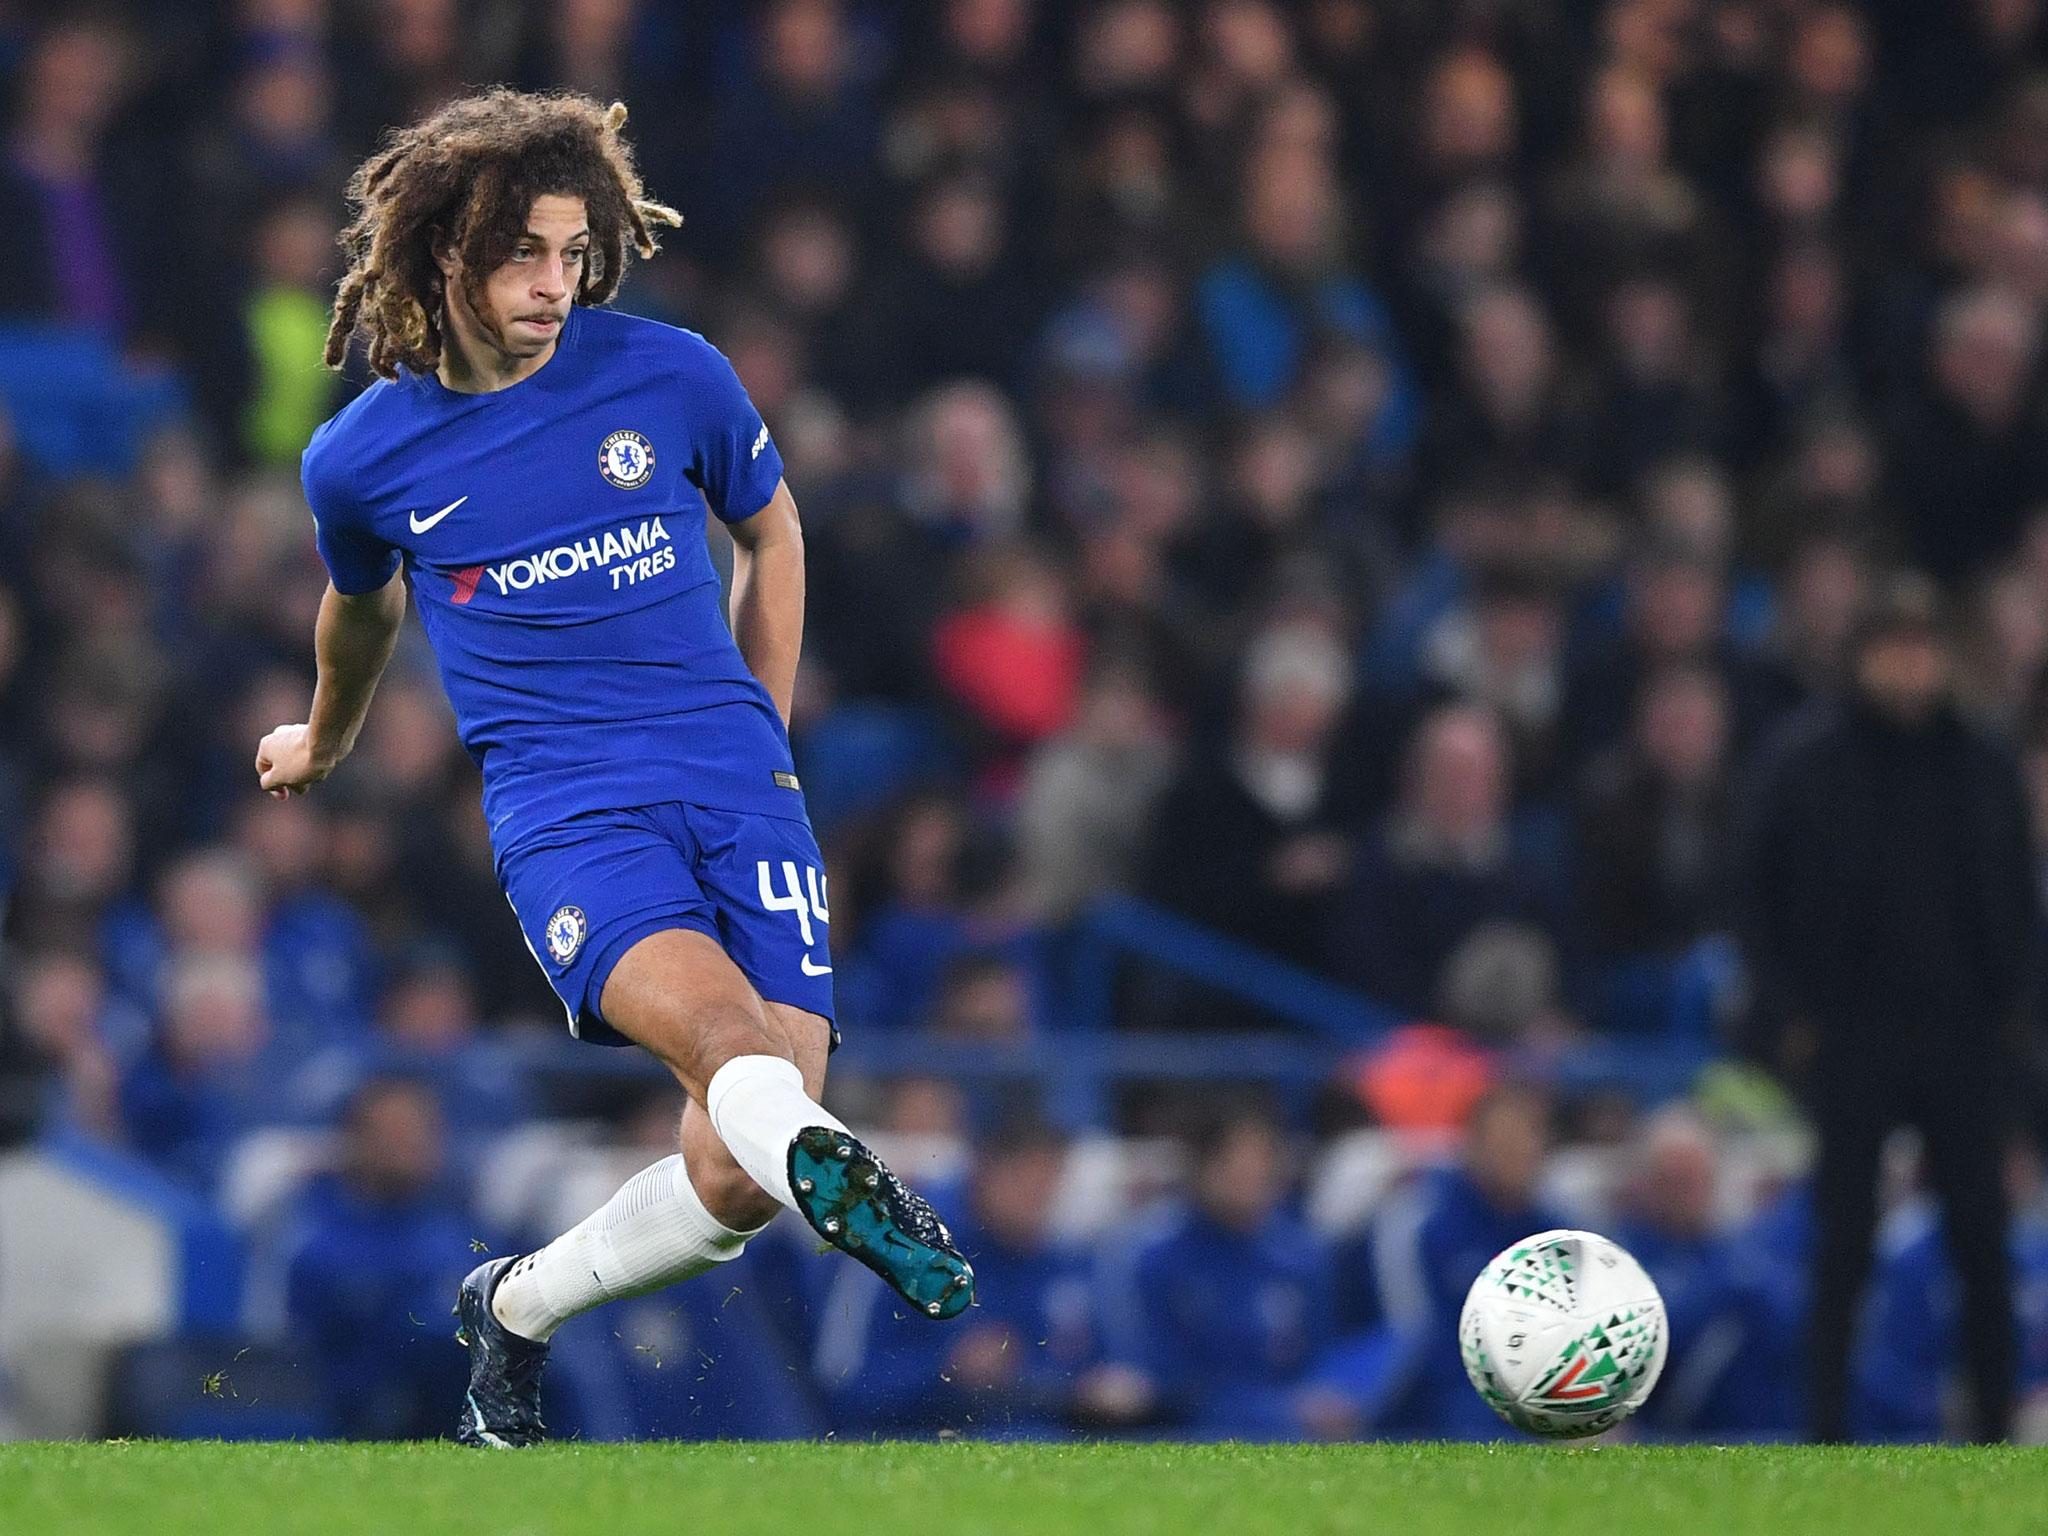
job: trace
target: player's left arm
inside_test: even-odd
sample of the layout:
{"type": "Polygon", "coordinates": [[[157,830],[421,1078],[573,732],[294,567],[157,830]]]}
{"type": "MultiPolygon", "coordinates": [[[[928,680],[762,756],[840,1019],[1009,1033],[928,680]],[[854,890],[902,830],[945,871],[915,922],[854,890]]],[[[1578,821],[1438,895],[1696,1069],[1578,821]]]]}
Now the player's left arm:
{"type": "Polygon", "coordinates": [[[748,668],[767,691],[786,725],[789,719],[801,648],[805,603],[805,560],[803,535],[797,509],[786,482],[779,480],[770,501],[752,516],[727,524],[735,547],[730,616],[735,639],[748,668]]]}

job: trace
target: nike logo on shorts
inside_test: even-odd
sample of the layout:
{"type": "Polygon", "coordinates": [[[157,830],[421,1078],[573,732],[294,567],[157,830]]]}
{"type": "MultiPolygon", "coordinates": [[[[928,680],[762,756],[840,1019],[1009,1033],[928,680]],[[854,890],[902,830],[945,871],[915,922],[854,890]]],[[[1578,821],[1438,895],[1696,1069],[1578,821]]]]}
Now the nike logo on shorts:
{"type": "Polygon", "coordinates": [[[831,973],[833,969],[830,965],[816,965],[807,953],[801,960],[801,969],[804,975],[811,977],[823,976],[831,973]]]}
{"type": "Polygon", "coordinates": [[[423,518],[416,512],[409,514],[410,530],[416,534],[424,533],[432,528],[470,498],[466,494],[430,516],[423,518]]]}

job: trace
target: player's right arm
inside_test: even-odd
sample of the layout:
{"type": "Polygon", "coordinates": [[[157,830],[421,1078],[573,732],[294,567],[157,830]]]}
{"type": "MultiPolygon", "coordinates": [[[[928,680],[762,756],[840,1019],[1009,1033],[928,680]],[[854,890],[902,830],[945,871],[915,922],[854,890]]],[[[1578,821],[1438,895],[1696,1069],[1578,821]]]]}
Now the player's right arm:
{"type": "Polygon", "coordinates": [[[303,792],[327,776],[353,746],[404,619],[406,596],[399,551],[379,536],[354,491],[356,481],[338,431],[349,412],[317,431],[302,460],[302,485],[316,524],[316,545],[331,580],[321,602],[315,633],[317,680],[308,720],[281,726],[262,738],[255,760],[261,787],[276,799],[303,792]]]}
{"type": "Polygon", "coordinates": [[[383,587],[351,596],[329,585],[321,603],[315,634],[317,681],[308,721],[278,727],[263,738],[255,759],[261,787],[277,799],[303,792],[327,776],[351,750],[365,718],[377,684],[392,653],[405,614],[406,596],[403,576],[395,573],[383,587]]]}

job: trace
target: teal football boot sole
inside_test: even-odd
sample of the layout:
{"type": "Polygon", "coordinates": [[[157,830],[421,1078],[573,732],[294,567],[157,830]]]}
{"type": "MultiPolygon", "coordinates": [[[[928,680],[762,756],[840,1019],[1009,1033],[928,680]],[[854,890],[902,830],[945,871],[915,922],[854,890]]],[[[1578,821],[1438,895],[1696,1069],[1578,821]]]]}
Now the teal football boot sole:
{"type": "Polygon", "coordinates": [[[939,1320],[956,1316],[974,1302],[975,1274],[931,1206],[890,1172],[855,1136],[816,1126],[798,1134],[789,1153],[790,1185],[801,1213],[821,1238],[875,1272],[922,1315],[939,1320]]]}

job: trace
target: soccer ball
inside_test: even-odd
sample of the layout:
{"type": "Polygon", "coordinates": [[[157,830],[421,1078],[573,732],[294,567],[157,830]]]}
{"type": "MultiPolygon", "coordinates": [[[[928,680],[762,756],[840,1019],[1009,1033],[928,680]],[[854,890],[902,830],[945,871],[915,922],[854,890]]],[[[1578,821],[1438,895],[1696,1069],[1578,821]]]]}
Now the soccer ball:
{"type": "Polygon", "coordinates": [[[1664,1306],[1654,1283],[1631,1255],[1609,1239],[1590,1232],[1559,1229],[1530,1236],[1491,1259],[1470,1288],[1460,1317],[1459,1338],[1465,1369],[1475,1389],[1507,1422],[1529,1433],[1550,1438],[1577,1438],[1605,1432],[1628,1417],[1647,1399],[1664,1366],[1669,1340],[1664,1306]]]}

